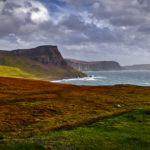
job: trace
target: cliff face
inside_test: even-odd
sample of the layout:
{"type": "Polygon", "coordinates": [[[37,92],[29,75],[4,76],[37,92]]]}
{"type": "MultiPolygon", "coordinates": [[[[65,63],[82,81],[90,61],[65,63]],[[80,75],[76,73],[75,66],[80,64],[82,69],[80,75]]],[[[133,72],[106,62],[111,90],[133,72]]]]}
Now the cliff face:
{"type": "MultiPolygon", "coordinates": [[[[0,51],[0,65],[2,66],[6,66],[18,68],[26,74],[30,74],[31,76],[31,78],[48,79],[58,79],[67,78],[82,77],[86,76],[85,74],[78,71],[74,69],[70,66],[67,63],[63,58],[60,53],[57,47],[58,46],[51,46],[48,45],[44,46],[40,46],[35,48],[27,49],[21,49],[10,51],[0,51]]],[[[10,75],[8,74],[7,74],[8,76],[10,75]]]]}
{"type": "Polygon", "coordinates": [[[102,71],[117,70],[121,70],[122,68],[118,62],[112,61],[103,61],[91,62],[77,61],[79,60],[66,59],[67,63],[75,69],[81,71],[102,71]]]}
{"type": "Polygon", "coordinates": [[[27,49],[15,50],[11,52],[14,56],[20,56],[26,58],[31,59],[38,62],[42,63],[42,64],[50,66],[51,65],[59,66],[63,68],[67,68],[65,69],[71,68],[66,62],[63,58],[58,50],[57,46],[38,46],[40,47],[29,49],[27,49]]]}

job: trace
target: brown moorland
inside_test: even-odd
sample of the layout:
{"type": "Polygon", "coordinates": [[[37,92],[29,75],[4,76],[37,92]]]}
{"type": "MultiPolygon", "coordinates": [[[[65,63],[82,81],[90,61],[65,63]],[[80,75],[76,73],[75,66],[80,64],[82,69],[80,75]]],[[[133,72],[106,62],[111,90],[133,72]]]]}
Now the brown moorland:
{"type": "Polygon", "coordinates": [[[130,85],[101,86],[80,86],[61,84],[48,82],[44,81],[40,81],[24,79],[12,78],[0,77],[0,136],[6,139],[13,138],[29,137],[31,134],[43,132],[76,126],[90,123],[102,117],[106,117],[112,115],[130,111],[137,108],[150,105],[150,87],[145,87],[130,85]]]}

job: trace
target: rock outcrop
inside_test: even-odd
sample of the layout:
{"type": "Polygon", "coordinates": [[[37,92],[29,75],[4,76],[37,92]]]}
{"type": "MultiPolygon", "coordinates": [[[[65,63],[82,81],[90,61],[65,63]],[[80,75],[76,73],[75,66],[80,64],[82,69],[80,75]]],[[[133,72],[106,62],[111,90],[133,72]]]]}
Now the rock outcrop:
{"type": "Polygon", "coordinates": [[[45,46],[40,46],[35,48],[29,49],[24,49],[11,51],[11,53],[15,56],[19,56],[33,60],[41,63],[48,66],[52,65],[59,66],[66,69],[71,68],[66,62],[61,55],[57,47],[58,46],[51,46],[47,45],[45,46]]]}
{"type": "Polygon", "coordinates": [[[118,62],[112,61],[101,61],[89,62],[81,61],[70,59],[66,59],[67,63],[75,69],[81,71],[104,71],[117,70],[121,70],[122,68],[118,62]]]}

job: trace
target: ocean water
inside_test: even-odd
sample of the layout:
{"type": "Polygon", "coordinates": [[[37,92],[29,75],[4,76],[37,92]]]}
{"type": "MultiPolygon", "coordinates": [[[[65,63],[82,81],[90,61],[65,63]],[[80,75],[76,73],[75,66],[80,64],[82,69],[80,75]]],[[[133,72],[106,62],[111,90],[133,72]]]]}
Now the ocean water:
{"type": "Polygon", "coordinates": [[[52,81],[55,82],[68,84],[83,85],[108,85],[125,84],[141,85],[144,86],[150,86],[150,71],[95,71],[91,71],[89,72],[85,72],[88,76],[89,77],[79,78],[67,79],[52,81]]]}

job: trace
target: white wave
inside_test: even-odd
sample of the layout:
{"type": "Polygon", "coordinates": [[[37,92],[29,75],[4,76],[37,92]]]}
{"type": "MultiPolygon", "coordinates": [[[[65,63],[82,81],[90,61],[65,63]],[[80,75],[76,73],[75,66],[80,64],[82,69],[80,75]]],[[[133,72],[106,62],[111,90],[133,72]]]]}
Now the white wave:
{"type": "Polygon", "coordinates": [[[63,80],[52,80],[54,81],[50,81],[50,82],[59,83],[63,80]]]}
{"type": "Polygon", "coordinates": [[[150,85],[150,83],[143,83],[146,85],[150,85]]]}
{"type": "Polygon", "coordinates": [[[60,80],[63,81],[84,81],[95,80],[95,78],[93,76],[91,77],[78,78],[66,79],[60,80]]]}
{"type": "Polygon", "coordinates": [[[81,78],[73,78],[69,79],[55,80],[51,82],[57,82],[58,83],[63,82],[76,81],[93,81],[99,79],[104,79],[107,77],[101,76],[93,76],[95,75],[90,76],[81,78]]]}
{"type": "Polygon", "coordinates": [[[106,79],[108,77],[100,76],[96,76],[95,79],[106,79]]]}

